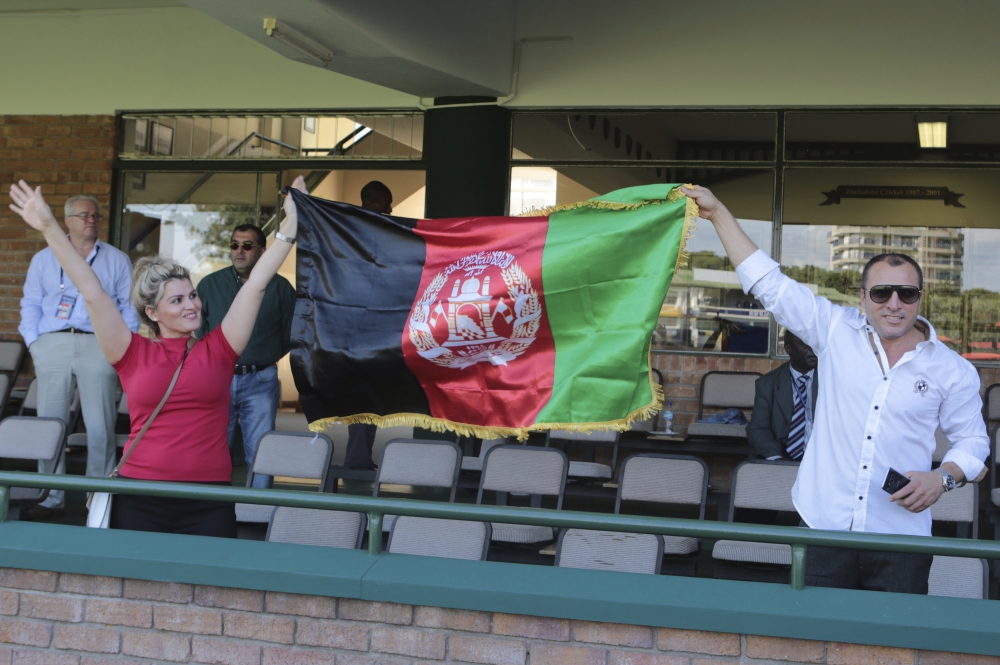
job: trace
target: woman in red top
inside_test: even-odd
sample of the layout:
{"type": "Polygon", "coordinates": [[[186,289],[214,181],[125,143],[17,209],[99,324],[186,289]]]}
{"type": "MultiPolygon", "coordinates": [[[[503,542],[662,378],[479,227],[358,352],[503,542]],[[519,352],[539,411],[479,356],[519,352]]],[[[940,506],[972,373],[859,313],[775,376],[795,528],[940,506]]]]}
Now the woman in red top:
{"type": "MultiPolygon", "coordinates": [[[[170,397],[121,471],[122,478],[230,485],[231,464],[227,442],[230,386],[236,361],[249,341],[266,287],[290,251],[297,229],[296,207],[290,195],[284,201],[286,217],[276,238],[288,242],[276,242],[262,255],[238,293],[221,324],[192,347],[170,397]]],[[[163,397],[193,335],[201,327],[201,302],[185,268],[173,262],[155,256],[138,260],[133,273],[132,300],[140,316],[154,334],[152,340],[130,332],[113,299],[103,289],[97,277],[60,228],[38,188],[32,190],[23,180],[11,187],[11,209],[43,234],[63,269],[82,294],[101,349],[121,378],[131,414],[131,436],[127,449],[163,397]]],[[[117,494],[112,505],[111,528],[236,537],[234,504],[117,494]]],[[[306,192],[303,178],[298,177],[292,186],[306,192]]]]}

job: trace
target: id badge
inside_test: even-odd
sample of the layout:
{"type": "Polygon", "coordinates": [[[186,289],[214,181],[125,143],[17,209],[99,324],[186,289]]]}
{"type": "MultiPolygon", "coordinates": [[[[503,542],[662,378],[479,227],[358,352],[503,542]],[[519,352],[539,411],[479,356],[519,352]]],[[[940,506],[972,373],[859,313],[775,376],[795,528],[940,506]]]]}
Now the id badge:
{"type": "Polygon", "coordinates": [[[72,296],[67,294],[63,294],[57,307],[56,318],[61,319],[68,320],[70,317],[74,308],[77,296],[72,296]]]}

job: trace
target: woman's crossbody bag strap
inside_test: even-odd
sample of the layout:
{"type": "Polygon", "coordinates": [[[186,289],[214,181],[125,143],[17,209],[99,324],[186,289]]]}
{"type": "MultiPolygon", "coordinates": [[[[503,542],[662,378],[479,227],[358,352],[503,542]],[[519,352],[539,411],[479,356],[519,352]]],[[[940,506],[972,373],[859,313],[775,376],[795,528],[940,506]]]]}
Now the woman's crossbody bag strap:
{"type": "Polygon", "coordinates": [[[174,388],[187,357],[197,340],[192,337],[188,342],[182,358],[162,399],[149,417],[129,448],[124,454],[120,462],[109,475],[110,479],[118,476],[120,470],[135,450],[143,436],[163,407],[171,394],[174,388]]]}

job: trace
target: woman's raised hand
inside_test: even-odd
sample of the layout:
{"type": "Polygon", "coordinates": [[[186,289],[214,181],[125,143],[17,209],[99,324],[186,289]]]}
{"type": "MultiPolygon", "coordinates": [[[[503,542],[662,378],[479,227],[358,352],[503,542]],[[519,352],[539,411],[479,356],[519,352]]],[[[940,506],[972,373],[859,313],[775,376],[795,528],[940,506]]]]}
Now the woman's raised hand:
{"type": "Polygon", "coordinates": [[[10,186],[10,195],[13,202],[9,205],[10,209],[19,215],[33,228],[44,233],[46,230],[54,227],[58,229],[58,224],[50,208],[44,199],[40,187],[32,189],[23,179],[17,183],[10,186]]]}

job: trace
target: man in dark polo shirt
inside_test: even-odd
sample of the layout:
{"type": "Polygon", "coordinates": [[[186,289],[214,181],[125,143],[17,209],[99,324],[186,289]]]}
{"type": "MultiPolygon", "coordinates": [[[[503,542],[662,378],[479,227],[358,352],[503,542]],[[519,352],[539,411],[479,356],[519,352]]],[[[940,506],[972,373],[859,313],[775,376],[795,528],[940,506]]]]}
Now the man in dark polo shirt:
{"type": "MultiPolygon", "coordinates": [[[[296,294],[288,280],[276,274],[267,286],[249,343],[237,362],[232,382],[228,441],[231,449],[236,423],[240,423],[247,465],[252,464],[258,441],[264,433],[274,430],[276,414],[281,398],[276,364],[290,349],[290,337],[296,294]]],[[[243,224],[234,229],[230,244],[232,264],[203,278],[197,286],[202,303],[202,336],[221,324],[238,291],[265,250],[266,239],[261,229],[253,225],[243,224]]],[[[270,488],[274,480],[269,476],[254,476],[253,487],[270,488]]]]}

